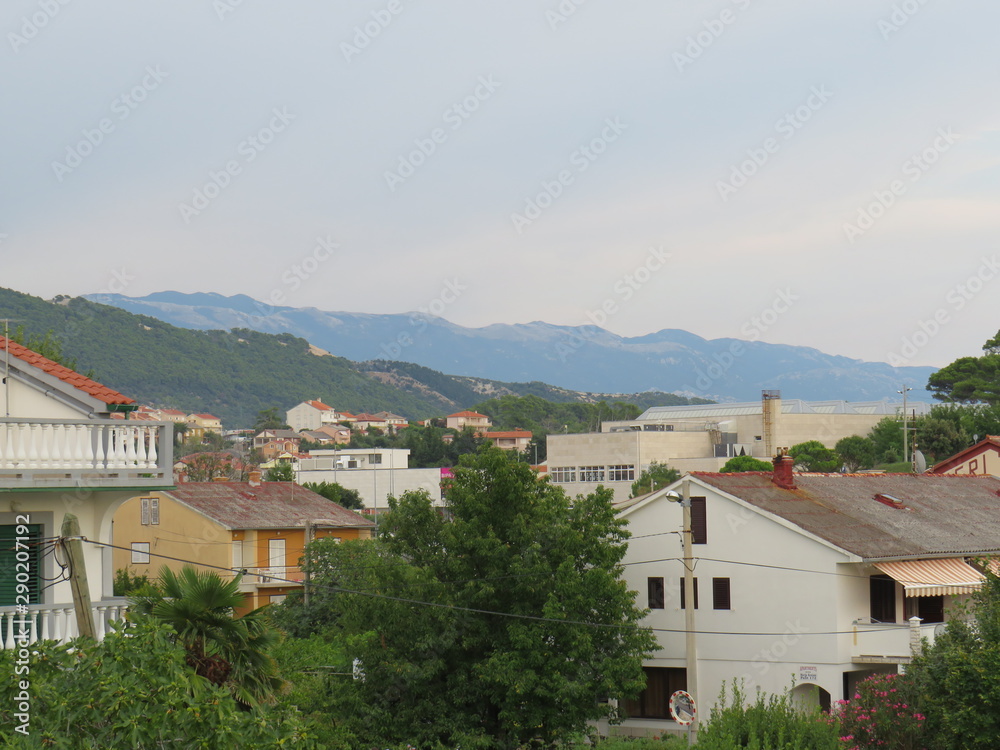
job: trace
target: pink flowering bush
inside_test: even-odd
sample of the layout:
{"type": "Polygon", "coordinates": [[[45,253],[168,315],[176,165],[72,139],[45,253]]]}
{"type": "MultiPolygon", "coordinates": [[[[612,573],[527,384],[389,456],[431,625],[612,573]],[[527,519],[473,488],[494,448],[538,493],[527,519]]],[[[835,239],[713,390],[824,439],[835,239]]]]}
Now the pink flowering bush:
{"type": "Polygon", "coordinates": [[[878,674],[870,677],[859,684],[852,700],[840,700],[833,720],[839,724],[840,741],[844,750],[925,750],[921,740],[925,718],[922,714],[914,709],[907,698],[903,680],[897,674],[878,674]]]}

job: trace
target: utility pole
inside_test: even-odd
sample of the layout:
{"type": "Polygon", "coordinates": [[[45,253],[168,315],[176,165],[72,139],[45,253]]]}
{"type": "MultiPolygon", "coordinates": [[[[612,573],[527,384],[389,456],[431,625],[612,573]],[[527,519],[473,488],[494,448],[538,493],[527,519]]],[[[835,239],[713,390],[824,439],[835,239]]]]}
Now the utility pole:
{"type": "Polygon", "coordinates": [[[908,456],[908,449],[907,445],[908,439],[908,421],[907,398],[907,392],[913,389],[903,385],[901,390],[896,392],[902,394],[903,402],[903,458],[904,462],[912,463],[911,462],[908,456]]]}
{"type": "Polygon", "coordinates": [[[62,526],[60,543],[66,552],[70,574],[70,581],[79,632],[81,636],[85,636],[96,640],[96,636],[88,582],[84,559],[79,522],[75,515],[67,513],[64,517],[62,526]]]}
{"type": "Polygon", "coordinates": [[[304,575],[303,598],[303,602],[305,606],[309,606],[310,571],[308,547],[312,541],[313,529],[313,522],[307,519],[305,522],[303,558],[304,556],[304,575]]]}
{"type": "MultiPolygon", "coordinates": [[[[683,528],[682,533],[684,577],[686,675],[686,690],[694,700],[696,707],[699,701],[698,688],[698,667],[695,625],[693,559],[692,545],[693,541],[691,501],[689,480],[685,479],[682,485],[682,497],[672,491],[666,495],[668,500],[681,503],[683,511],[683,528]]],[[[688,738],[689,746],[697,742],[698,718],[696,713],[689,728],[688,738]]]]}

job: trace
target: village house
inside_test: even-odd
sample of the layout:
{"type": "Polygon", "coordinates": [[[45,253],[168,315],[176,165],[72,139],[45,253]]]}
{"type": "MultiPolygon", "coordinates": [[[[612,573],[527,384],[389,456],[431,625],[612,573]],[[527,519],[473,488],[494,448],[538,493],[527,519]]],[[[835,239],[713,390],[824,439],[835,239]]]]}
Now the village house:
{"type": "Polygon", "coordinates": [[[465,410],[446,416],[446,428],[461,431],[468,427],[479,433],[486,433],[492,425],[490,417],[473,411],[465,410]]]}
{"type": "Polygon", "coordinates": [[[773,472],[692,473],[665,488],[619,505],[632,535],[624,562],[626,582],[641,595],[638,603],[650,610],[644,621],[656,634],[661,648],[646,662],[647,688],[641,696],[624,707],[630,717],[619,731],[640,735],[672,729],[665,701],[675,689],[688,689],[681,537],[684,498],[690,498],[693,560],[698,706],[707,712],[725,683],[743,679],[748,695],[759,689],[779,695],[794,684],[793,697],[801,703],[823,708],[853,694],[856,683],[874,672],[896,672],[904,668],[923,637],[932,641],[939,626],[982,585],[981,560],[1000,551],[1000,479],[992,477],[897,474],[794,474],[790,457],[777,458],[773,472]]]}
{"type": "Polygon", "coordinates": [[[318,399],[301,402],[286,412],[286,423],[296,432],[307,430],[317,430],[326,425],[334,425],[340,422],[340,416],[336,410],[318,399]]]}
{"type": "Polygon", "coordinates": [[[114,567],[156,579],[162,566],[178,571],[187,560],[229,577],[242,573],[241,587],[245,600],[241,613],[267,604],[281,602],[288,593],[302,588],[303,574],[300,562],[307,539],[331,537],[339,540],[370,539],[374,522],[291,482],[261,482],[259,472],[254,472],[250,482],[221,482],[185,483],[170,491],[148,493],[125,502],[114,515],[114,567]]]}
{"type": "Polygon", "coordinates": [[[491,431],[484,434],[483,437],[495,446],[505,450],[510,450],[523,451],[527,449],[533,436],[532,432],[520,429],[516,429],[511,431],[491,431]]]}
{"type": "Polygon", "coordinates": [[[0,336],[0,366],[5,374],[0,389],[0,534],[4,541],[0,545],[0,646],[13,648],[15,605],[26,603],[15,594],[16,548],[22,545],[28,556],[26,563],[28,616],[32,639],[66,640],[79,631],[69,581],[55,560],[53,540],[61,535],[65,518],[71,514],[78,518],[95,631],[102,638],[109,621],[122,617],[126,601],[113,597],[112,519],[116,510],[136,495],[172,488],[173,425],[169,423],[126,419],[137,406],[132,399],[0,336]]]}
{"type": "Polygon", "coordinates": [[[993,436],[987,435],[985,439],[940,462],[928,470],[930,473],[939,474],[987,475],[1000,476],[1000,436],[993,436]]]}

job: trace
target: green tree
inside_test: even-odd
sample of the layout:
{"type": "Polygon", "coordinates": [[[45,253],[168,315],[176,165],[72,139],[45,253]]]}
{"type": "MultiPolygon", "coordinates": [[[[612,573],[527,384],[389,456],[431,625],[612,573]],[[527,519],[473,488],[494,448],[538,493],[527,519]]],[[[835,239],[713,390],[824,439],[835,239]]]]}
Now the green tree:
{"type": "Polygon", "coordinates": [[[114,596],[119,597],[128,596],[140,591],[151,585],[151,581],[146,574],[138,575],[133,575],[127,567],[116,571],[113,583],[113,592],[114,596]]]}
{"type": "Polygon", "coordinates": [[[666,486],[679,479],[681,475],[678,471],[669,467],[664,463],[653,461],[646,470],[642,471],[638,479],[632,483],[630,497],[634,498],[649,493],[666,486]]]}
{"type": "Polygon", "coordinates": [[[273,406],[268,408],[260,410],[253,425],[253,429],[257,433],[263,430],[274,429],[290,429],[290,427],[280,415],[278,407],[273,406]]]}
{"type": "Polygon", "coordinates": [[[213,571],[199,572],[190,566],[185,566],[178,575],[165,566],[160,572],[160,583],[152,588],[141,591],[132,597],[132,613],[136,616],[146,616],[170,625],[176,632],[178,641],[186,650],[188,663],[200,675],[216,685],[227,687],[241,704],[251,706],[270,700],[283,683],[278,675],[275,662],[268,652],[280,641],[280,634],[268,626],[260,608],[236,618],[234,610],[244,604],[245,599],[239,588],[240,578],[224,581],[213,571]]]}
{"type": "Polygon", "coordinates": [[[836,444],[834,450],[849,472],[853,472],[863,469],[871,469],[875,462],[875,445],[871,440],[865,437],[855,435],[842,438],[836,444]]]}
{"type": "Polygon", "coordinates": [[[926,389],[932,392],[934,398],[953,403],[984,403],[993,405],[1000,404],[1000,331],[984,343],[983,348],[984,354],[979,357],[962,357],[931,375],[926,389]]]}
{"type": "Polygon", "coordinates": [[[915,429],[914,436],[916,446],[933,461],[941,461],[953,455],[971,444],[971,439],[968,433],[953,420],[931,416],[917,418],[914,424],[915,429]]]}
{"type": "Polygon", "coordinates": [[[337,483],[324,481],[319,483],[313,482],[306,482],[302,486],[348,509],[359,510],[365,507],[360,494],[357,490],[345,488],[337,483]]]}
{"type": "Polygon", "coordinates": [[[720,470],[723,473],[736,473],[754,471],[772,471],[772,465],[770,462],[758,459],[751,456],[744,455],[731,458],[726,463],[720,470]]]}
{"type": "Polygon", "coordinates": [[[822,472],[834,472],[839,470],[841,466],[841,461],[838,455],[818,441],[814,440],[792,446],[789,450],[789,454],[795,461],[795,466],[799,471],[822,472]]]}
{"type": "Polygon", "coordinates": [[[267,469],[265,476],[265,481],[272,482],[294,482],[294,469],[290,463],[279,463],[267,469]]]}
{"type": "Polygon", "coordinates": [[[875,465],[895,463],[903,460],[903,441],[902,422],[892,417],[886,417],[881,420],[870,430],[868,437],[873,443],[875,465]]]}
{"type": "Polygon", "coordinates": [[[974,604],[969,613],[953,613],[941,634],[907,668],[905,679],[916,696],[910,700],[927,717],[922,741],[935,750],[993,750],[1000,745],[1000,578],[987,571],[982,588],[973,596],[974,604]]]}
{"type": "Polygon", "coordinates": [[[32,645],[30,663],[31,702],[29,735],[23,737],[12,730],[22,722],[15,718],[18,681],[26,678],[16,675],[17,649],[0,650],[0,725],[4,727],[3,747],[72,750],[83,748],[185,748],[196,750],[237,747],[258,750],[277,750],[281,748],[317,748],[295,710],[286,707],[242,711],[226,689],[214,685],[194,672],[187,664],[187,653],[176,641],[176,633],[169,625],[147,618],[138,618],[125,630],[122,622],[99,643],[81,638],[62,645],[50,640],[32,645]]]}
{"type": "Polygon", "coordinates": [[[326,569],[310,562],[317,588],[327,583],[342,589],[334,599],[349,658],[358,658],[365,679],[349,682],[338,715],[354,717],[356,733],[366,744],[408,741],[420,746],[511,749],[534,743],[549,747],[578,733],[609,710],[601,698],[625,698],[643,686],[642,659],[656,647],[652,633],[638,625],[643,614],[621,576],[628,531],[611,506],[612,492],[603,489],[571,503],[561,488],[538,479],[534,471],[496,448],[463,458],[448,495],[447,514],[439,513],[426,493],[404,493],[382,520],[379,540],[325,546],[326,569]],[[353,592],[378,592],[382,597],[353,592]]]}

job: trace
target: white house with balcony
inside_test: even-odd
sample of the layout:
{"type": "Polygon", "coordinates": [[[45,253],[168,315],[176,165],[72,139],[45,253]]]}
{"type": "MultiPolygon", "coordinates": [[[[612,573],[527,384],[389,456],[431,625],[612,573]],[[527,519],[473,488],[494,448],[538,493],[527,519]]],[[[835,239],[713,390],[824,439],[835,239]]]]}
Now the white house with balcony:
{"type": "Polygon", "coordinates": [[[625,561],[625,578],[649,612],[644,623],[654,628],[661,648],[646,662],[647,688],[641,696],[624,707],[630,718],[615,732],[642,735],[675,729],[665,703],[674,690],[687,688],[684,603],[680,588],[684,572],[681,542],[683,508],[667,496],[671,491],[691,498],[698,705],[702,716],[712,707],[724,683],[743,679],[748,692],[780,693],[794,686],[793,696],[808,704],[829,707],[832,702],[853,695],[856,682],[875,672],[903,671],[922,637],[932,641],[936,631],[951,615],[951,608],[982,586],[982,559],[1000,552],[1000,478],[901,474],[869,475],[791,473],[791,459],[776,459],[774,472],[691,473],[667,488],[618,505],[632,535],[625,561]]]}
{"type": "Polygon", "coordinates": [[[104,633],[108,621],[121,615],[125,601],[112,597],[113,572],[110,545],[113,513],[120,505],[137,494],[172,487],[172,423],[128,420],[128,414],[136,408],[134,400],[0,336],[0,536],[0,647],[12,648],[17,599],[16,584],[28,583],[28,617],[32,638],[66,638],[78,632],[62,549],[55,547],[66,513],[77,516],[84,541],[83,550],[98,636],[104,633]]]}
{"type": "Polygon", "coordinates": [[[327,482],[340,484],[344,488],[358,491],[367,511],[380,512],[387,510],[389,496],[398,497],[404,492],[426,490],[438,505],[442,500],[441,484],[443,470],[439,468],[408,468],[409,449],[372,448],[342,449],[312,450],[307,458],[300,458],[295,468],[295,479],[298,484],[327,482]]]}

